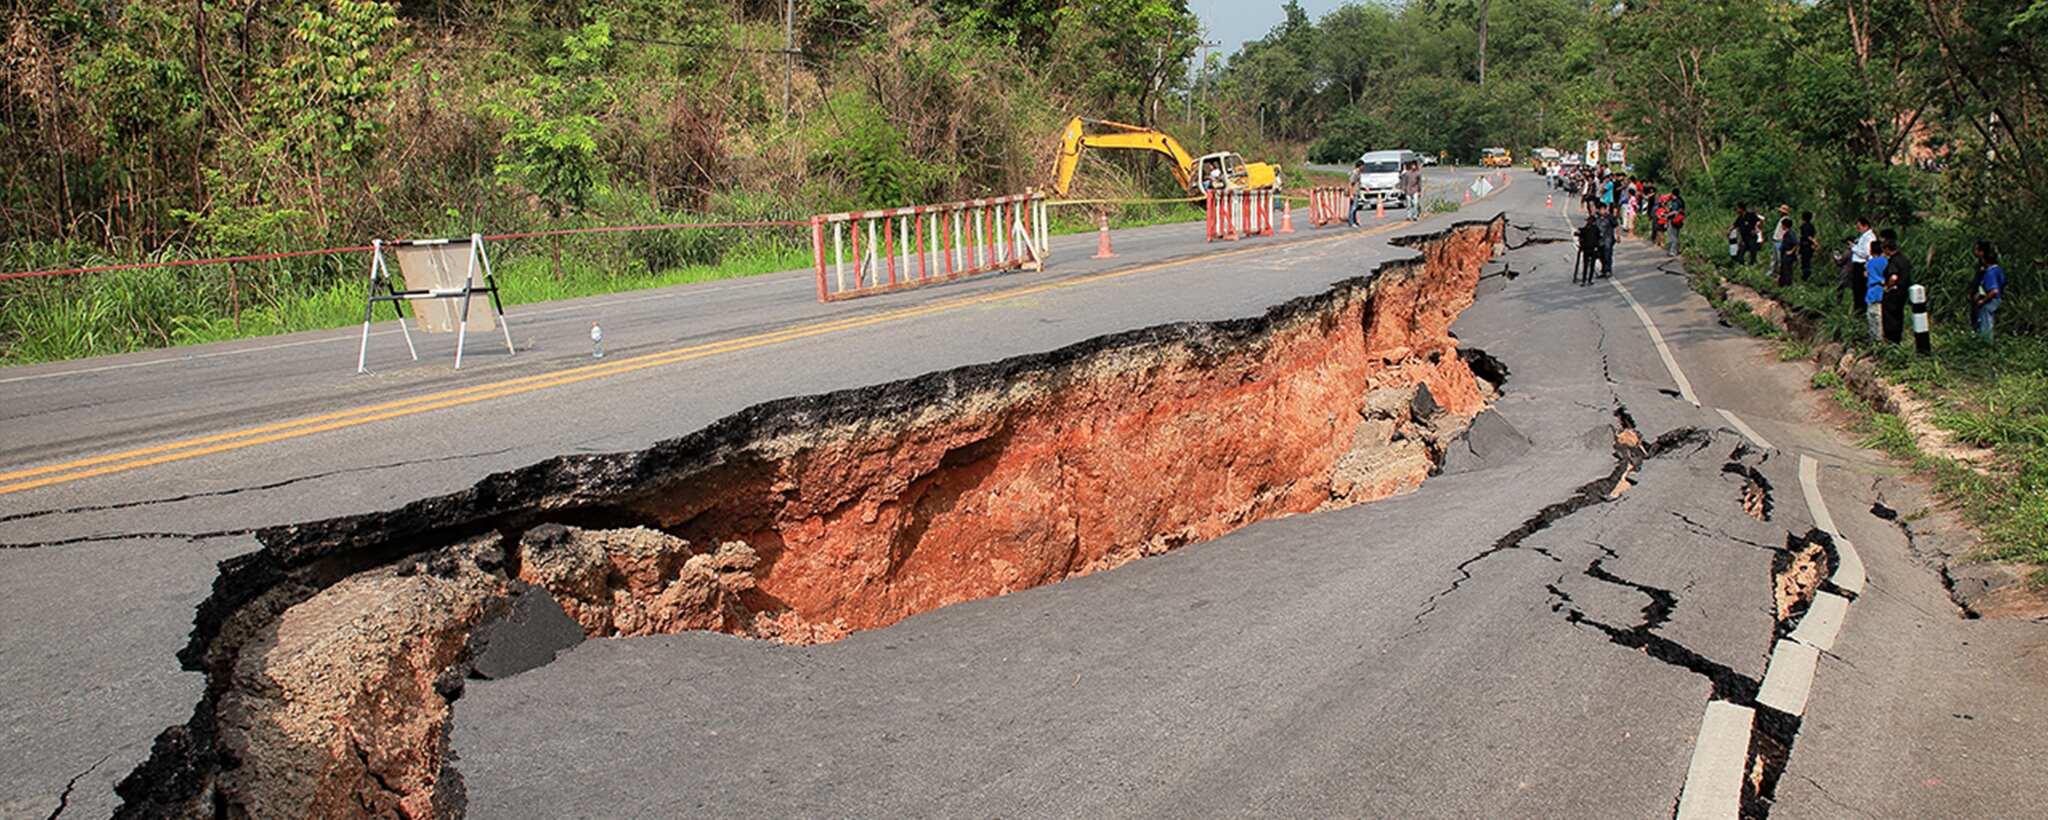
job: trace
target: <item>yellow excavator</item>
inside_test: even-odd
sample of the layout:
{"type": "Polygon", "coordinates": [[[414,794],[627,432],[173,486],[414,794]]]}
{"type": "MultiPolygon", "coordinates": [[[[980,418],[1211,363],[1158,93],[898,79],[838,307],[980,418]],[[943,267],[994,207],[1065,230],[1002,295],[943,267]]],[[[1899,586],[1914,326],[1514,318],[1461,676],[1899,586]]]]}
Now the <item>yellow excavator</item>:
{"type": "Polygon", "coordinates": [[[1115,122],[1075,117],[1064,128],[1055,167],[1054,191],[1060,196],[1067,196],[1083,148],[1145,150],[1161,153],[1171,161],[1171,169],[1184,189],[1195,196],[1210,190],[1277,190],[1282,187],[1279,167],[1265,163],[1247,163],[1235,152],[1220,152],[1194,157],[1174,138],[1155,129],[1115,122]]]}

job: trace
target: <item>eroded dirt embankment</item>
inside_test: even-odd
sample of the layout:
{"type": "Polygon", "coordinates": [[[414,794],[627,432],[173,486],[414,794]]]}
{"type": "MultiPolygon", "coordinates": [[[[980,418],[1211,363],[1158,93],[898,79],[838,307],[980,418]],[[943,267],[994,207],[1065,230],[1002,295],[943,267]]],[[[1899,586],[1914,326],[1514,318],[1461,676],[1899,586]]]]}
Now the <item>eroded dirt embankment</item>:
{"type": "Polygon", "coordinates": [[[1278,516],[1365,502],[1413,489],[1438,467],[1441,445],[1459,433],[1492,391],[1462,360],[1449,325],[1472,300],[1480,270],[1504,235],[1498,218],[1407,241],[1420,254],[1244,320],[1169,325],[1101,338],[1053,351],[856,390],[771,402],[637,453],[564,457],[487,478],[470,489],[387,512],[264,530],[262,550],[226,562],[180,660],[208,680],[192,720],[162,733],[148,762],[120,784],[124,815],[456,815],[465,800],[446,751],[450,710],[480,651],[475,634],[542,598],[590,637],[711,630],[796,643],[829,640],[935,608],[1091,573],[1278,516]]]}

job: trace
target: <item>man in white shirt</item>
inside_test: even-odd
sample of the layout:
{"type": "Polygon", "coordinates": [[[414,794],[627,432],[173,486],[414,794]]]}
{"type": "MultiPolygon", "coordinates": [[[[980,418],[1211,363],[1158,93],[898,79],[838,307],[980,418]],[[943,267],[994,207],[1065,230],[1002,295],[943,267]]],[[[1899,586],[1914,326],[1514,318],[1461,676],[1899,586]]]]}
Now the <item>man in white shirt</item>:
{"type": "Polygon", "coordinates": [[[1865,287],[1866,267],[1870,259],[1876,237],[1868,217],[1859,217],[1856,223],[1860,233],[1854,241],[1842,266],[1840,286],[1846,290],[1849,304],[1853,311],[1861,314],[1865,308],[1863,301],[1865,287]]]}

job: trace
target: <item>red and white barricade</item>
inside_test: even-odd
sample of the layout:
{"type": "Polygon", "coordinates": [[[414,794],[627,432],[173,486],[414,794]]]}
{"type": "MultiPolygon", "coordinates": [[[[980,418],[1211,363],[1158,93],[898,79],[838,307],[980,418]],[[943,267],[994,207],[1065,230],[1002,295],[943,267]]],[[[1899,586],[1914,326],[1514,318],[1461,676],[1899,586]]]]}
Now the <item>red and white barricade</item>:
{"type": "Polygon", "coordinates": [[[1042,270],[1049,251],[1048,213],[1043,193],[1027,194],[885,210],[818,215],[812,218],[815,271],[820,302],[926,285],[998,270],[1042,270]]]}
{"type": "Polygon", "coordinates": [[[1269,236],[1274,234],[1273,211],[1276,193],[1271,190],[1208,191],[1205,196],[1207,241],[1234,240],[1250,236],[1269,236]]]}
{"type": "Polygon", "coordinates": [[[1310,189],[1310,220],[1312,227],[1318,228],[1348,221],[1352,199],[1351,190],[1341,187],[1324,186],[1310,189]]]}

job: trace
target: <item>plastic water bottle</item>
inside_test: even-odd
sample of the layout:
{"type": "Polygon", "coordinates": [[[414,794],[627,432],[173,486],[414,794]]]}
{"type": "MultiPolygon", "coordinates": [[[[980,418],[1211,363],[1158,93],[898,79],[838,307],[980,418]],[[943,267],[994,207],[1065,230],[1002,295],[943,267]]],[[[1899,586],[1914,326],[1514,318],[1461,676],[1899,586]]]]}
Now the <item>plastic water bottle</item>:
{"type": "Polygon", "coordinates": [[[603,334],[602,330],[598,323],[594,321],[591,326],[590,337],[593,344],[593,359],[600,359],[604,357],[603,334]]]}

